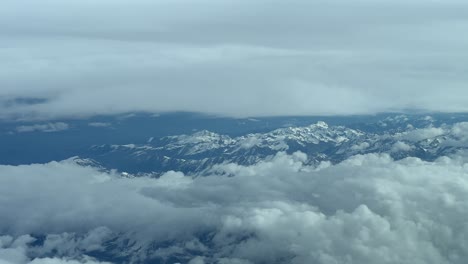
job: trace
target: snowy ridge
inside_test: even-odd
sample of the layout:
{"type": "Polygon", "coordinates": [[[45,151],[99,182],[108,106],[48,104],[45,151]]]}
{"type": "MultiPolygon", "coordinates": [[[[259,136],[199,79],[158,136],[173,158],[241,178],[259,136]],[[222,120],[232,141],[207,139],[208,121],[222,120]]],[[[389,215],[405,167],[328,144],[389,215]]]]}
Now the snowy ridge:
{"type": "Polygon", "coordinates": [[[123,171],[152,173],[161,173],[171,170],[180,170],[186,173],[197,173],[217,164],[228,163],[236,163],[246,165],[254,164],[262,160],[270,158],[280,151],[291,153],[298,151],[308,154],[307,164],[314,164],[324,161],[339,162],[354,155],[372,153],[387,153],[396,159],[412,156],[427,160],[433,160],[440,156],[453,154],[460,150],[468,147],[468,123],[443,124],[437,127],[433,125],[433,119],[428,117],[421,119],[413,120],[403,116],[397,116],[377,122],[376,126],[394,127],[382,133],[373,132],[342,126],[331,126],[322,121],[308,126],[280,128],[266,133],[256,133],[235,137],[231,137],[204,130],[188,135],[177,135],[151,140],[144,144],[104,145],[91,147],[89,158],[97,161],[107,168],[116,168],[123,171]]]}
{"type": "Polygon", "coordinates": [[[287,150],[288,146],[287,142],[294,142],[303,146],[310,144],[330,143],[339,144],[355,139],[364,135],[364,133],[356,130],[346,128],[341,126],[337,127],[330,127],[324,122],[320,122],[306,127],[290,127],[277,129],[268,133],[260,134],[261,133],[250,134],[234,138],[224,135],[220,135],[206,130],[195,133],[191,135],[180,135],[167,137],[162,139],[168,141],[168,144],[164,146],[164,149],[169,150],[183,149],[189,155],[197,154],[222,148],[232,150],[247,149],[255,147],[262,148],[270,148],[274,150],[287,150]]]}

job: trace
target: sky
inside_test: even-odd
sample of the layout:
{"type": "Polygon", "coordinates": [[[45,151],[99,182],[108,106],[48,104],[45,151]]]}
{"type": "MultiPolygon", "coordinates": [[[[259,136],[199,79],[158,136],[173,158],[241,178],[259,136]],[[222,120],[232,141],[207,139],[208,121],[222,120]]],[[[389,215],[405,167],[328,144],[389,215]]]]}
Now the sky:
{"type": "Polygon", "coordinates": [[[233,116],[318,115],[369,113],[414,109],[432,111],[466,111],[468,72],[468,2],[459,0],[432,1],[370,0],[287,1],[207,0],[196,1],[176,0],[145,0],[125,1],[119,0],[23,1],[5,0],[0,11],[0,110],[2,118],[27,117],[49,118],[142,111],[154,112],[187,111],[233,116]]]}

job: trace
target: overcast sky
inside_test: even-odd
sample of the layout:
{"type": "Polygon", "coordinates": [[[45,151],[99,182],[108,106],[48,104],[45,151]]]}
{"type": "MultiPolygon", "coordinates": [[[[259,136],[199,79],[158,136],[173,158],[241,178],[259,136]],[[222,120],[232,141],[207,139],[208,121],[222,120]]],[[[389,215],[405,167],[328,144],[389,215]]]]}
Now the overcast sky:
{"type": "Polygon", "coordinates": [[[429,1],[425,0],[326,0],[257,1],[237,0],[228,1],[138,0],[127,1],[117,0],[53,0],[31,1],[3,0],[0,12],[0,117],[39,117],[46,118],[118,113],[130,111],[193,111],[235,116],[338,114],[370,113],[408,109],[421,109],[433,111],[468,111],[468,2],[460,0],[429,1]]]}

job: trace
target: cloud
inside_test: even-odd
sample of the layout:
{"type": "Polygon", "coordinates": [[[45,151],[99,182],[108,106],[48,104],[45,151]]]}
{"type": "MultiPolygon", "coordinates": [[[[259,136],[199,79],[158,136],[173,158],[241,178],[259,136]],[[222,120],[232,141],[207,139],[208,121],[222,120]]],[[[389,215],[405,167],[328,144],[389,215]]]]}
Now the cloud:
{"type": "Polygon", "coordinates": [[[109,127],[113,124],[105,122],[104,122],[92,122],[87,124],[89,125],[87,126],[96,127],[109,127]]]}
{"type": "Polygon", "coordinates": [[[370,147],[370,144],[367,142],[362,142],[362,143],[355,145],[351,147],[351,150],[358,151],[362,151],[370,147]]]}
{"type": "MultiPolygon", "coordinates": [[[[52,252],[52,248],[47,249],[47,244],[43,247],[31,247],[31,243],[35,242],[36,239],[28,235],[24,235],[15,238],[10,236],[0,236],[0,263],[3,264],[111,264],[107,262],[100,262],[96,261],[89,257],[81,257],[80,259],[60,258],[55,257],[53,258],[48,257],[42,258],[36,258],[30,262],[28,255],[29,251],[47,251],[50,255],[52,252]]],[[[64,242],[69,244],[72,241],[61,240],[57,240],[58,243],[64,242]]],[[[64,247],[63,244],[59,246],[64,247]]],[[[59,247],[55,247],[56,250],[59,247]]]]}
{"type": "MultiPolygon", "coordinates": [[[[468,211],[465,201],[468,197],[467,160],[461,156],[452,158],[442,157],[431,163],[415,158],[394,161],[388,155],[372,154],[354,156],[338,164],[323,163],[316,167],[304,165],[306,157],[303,153],[288,154],[280,153],[272,159],[249,167],[232,164],[218,165],[202,176],[192,178],[177,172],[168,172],[160,178],[129,178],[87,167],[81,167],[70,160],[52,163],[15,166],[0,166],[0,216],[0,233],[7,235],[10,242],[21,237],[24,263],[50,257],[82,261],[93,252],[102,250],[111,243],[119,245],[116,251],[109,249],[108,253],[130,258],[134,263],[144,260],[179,256],[182,263],[288,263],[464,263],[468,255],[468,229],[463,221],[468,211]],[[38,249],[29,242],[33,234],[46,234],[45,242],[38,249]]],[[[5,250],[18,247],[11,242],[2,243],[0,259],[8,261],[5,250]]]]}
{"type": "Polygon", "coordinates": [[[412,150],[413,148],[412,146],[406,143],[401,141],[397,141],[397,142],[393,144],[390,151],[394,153],[402,151],[405,152],[412,150]]]}
{"type": "Polygon", "coordinates": [[[69,125],[67,123],[61,122],[57,122],[55,123],[38,124],[30,125],[25,125],[16,127],[16,131],[19,133],[32,132],[38,132],[36,131],[43,132],[57,132],[67,130],[69,129],[69,125]]]}
{"type": "Polygon", "coordinates": [[[0,13],[0,101],[15,102],[17,98],[40,98],[40,101],[24,101],[0,106],[1,118],[43,118],[118,113],[132,111],[192,111],[237,116],[334,114],[372,113],[391,110],[422,109],[437,111],[466,111],[467,56],[465,50],[468,40],[466,33],[468,4],[464,1],[392,1],[294,0],[287,3],[280,1],[219,1],[205,0],[196,4],[190,1],[147,1],[66,1],[50,0],[33,3],[26,10],[18,1],[6,0],[0,13]],[[63,15],[73,12],[73,19],[63,15]]]}
{"type": "Polygon", "coordinates": [[[428,127],[426,128],[416,129],[401,133],[396,136],[404,140],[407,140],[413,142],[417,142],[422,140],[431,139],[448,133],[450,131],[446,131],[443,127],[428,127]]]}
{"type": "Polygon", "coordinates": [[[451,134],[461,141],[467,141],[468,139],[468,134],[467,136],[468,128],[468,122],[461,122],[453,125],[451,129],[451,134]]]}
{"type": "MultiPolygon", "coordinates": [[[[415,148],[411,144],[415,142],[421,143],[423,148],[428,147],[430,148],[430,145],[438,145],[442,151],[446,151],[450,149],[454,150],[457,148],[465,149],[468,145],[468,137],[466,136],[468,132],[468,122],[460,122],[452,125],[443,124],[439,127],[434,127],[431,125],[425,128],[416,129],[410,128],[408,131],[396,133],[394,138],[398,140],[390,149],[391,152],[409,151],[415,148]]],[[[464,153],[459,153],[460,155],[464,155],[464,153]]]]}

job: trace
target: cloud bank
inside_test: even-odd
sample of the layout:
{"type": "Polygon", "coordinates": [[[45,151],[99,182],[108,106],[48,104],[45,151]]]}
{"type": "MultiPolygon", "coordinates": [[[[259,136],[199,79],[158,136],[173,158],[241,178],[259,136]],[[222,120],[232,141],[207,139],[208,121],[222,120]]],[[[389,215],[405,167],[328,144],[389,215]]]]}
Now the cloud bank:
{"type": "Polygon", "coordinates": [[[464,220],[468,214],[468,184],[466,159],[461,157],[442,157],[433,162],[425,162],[413,157],[394,162],[388,155],[371,154],[355,156],[336,165],[325,162],[317,167],[303,165],[307,157],[302,152],[289,155],[279,152],[273,159],[250,166],[231,164],[218,165],[204,176],[192,178],[177,172],[168,172],[158,179],[145,177],[133,178],[99,171],[90,167],[82,167],[70,161],[18,166],[0,166],[0,214],[2,218],[0,225],[0,263],[44,263],[44,257],[67,263],[94,263],[93,254],[103,252],[137,263],[152,259],[167,260],[176,256],[181,263],[416,263],[452,264],[464,263],[468,255],[468,227],[464,220]],[[41,243],[34,243],[31,236],[44,235],[41,243]]]}
{"type": "Polygon", "coordinates": [[[67,1],[49,0],[25,4],[14,0],[5,0],[0,13],[0,117],[41,118],[116,113],[132,111],[193,111],[236,116],[332,114],[374,113],[380,111],[411,109],[423,109],[435,111],[466,111],[467,53],[468,3],[460,0],[436,1],[391,1],[345,0],[239,1],[152,1],[67,1]]]}

